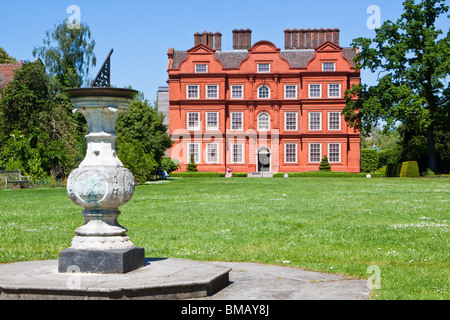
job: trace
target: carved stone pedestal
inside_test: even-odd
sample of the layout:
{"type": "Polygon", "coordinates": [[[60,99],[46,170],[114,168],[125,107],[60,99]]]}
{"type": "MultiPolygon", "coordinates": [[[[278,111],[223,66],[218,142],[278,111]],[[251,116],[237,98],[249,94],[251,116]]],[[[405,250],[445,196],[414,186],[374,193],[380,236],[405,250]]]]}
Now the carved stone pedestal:
{"type": "Polygon", "coordinates": [[[85,224],[75,231],[77,235],[72,240],[72,246],[60,253],[58,272],[68,272],[68,269],[84,272],[107,273],[124,273],[140,267],[144,265],[144,249],[135,246],[126,234],[127,230],[118,223],[119,208],[130,200],[134,192],[134,178],[131,172],[123,166],[122,162],[117,157],[115,147],[116,134],[115,127],[118,116],[126,111],[137,91],[127,89],[104,88],[83,88],[66,91],[75,108],[74,112],[79,111],[85,116],[88,126],[86,157],[77,168],[70,175],[67,182],[68,195],[73,202],[85,208],[82,214],[85,219],[85,224]]]}

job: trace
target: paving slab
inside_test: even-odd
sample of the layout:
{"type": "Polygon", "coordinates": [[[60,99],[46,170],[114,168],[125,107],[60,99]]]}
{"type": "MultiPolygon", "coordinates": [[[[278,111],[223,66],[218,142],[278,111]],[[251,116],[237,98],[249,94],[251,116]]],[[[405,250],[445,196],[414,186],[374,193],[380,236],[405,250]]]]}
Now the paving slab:
{"type": "Polygon", "coordinates": [[[227,262],[203,262],[184,259],[156,259],[146,259],[145,267],[123,274],[58,273],[58,260],[23,262],[7,264],[0,264],[0,299],[9,300],[32,299],[36,300],[49,299],[53,300],[68,299],[141,299],[166,300],[170,299],[209,300],[363,300],[368,298],[370,292],[364,280],[356,280],[343,276],[307,271],[296,268],[268,265],[257,263],[227,262]]]}
{"type": "Polygon", "coordinates": [[[104,274],[71,272],[63,273],[58,273],[58,261],[54,260],[0,264],[0,299],[7,300],[34,300],[121,299],[186,299],[211,295],[229,283],[229,275],[230,268],[202,262],[183,259],[146,259],[145,267],[123,274],[104,274]]]}
{"type": "Polygon", "coordinates": [[[367,286],[367,281],[363,280],[355,280],[345,276],[307,271],[297,268],[269,265],[257,263],[225,262],[210,262],[214,264],[231,268],[230,276],[230,284],[215,294],[211,296],[199,298],[203,300],[363,300],[367,300],[371,291],[367,286]]]}

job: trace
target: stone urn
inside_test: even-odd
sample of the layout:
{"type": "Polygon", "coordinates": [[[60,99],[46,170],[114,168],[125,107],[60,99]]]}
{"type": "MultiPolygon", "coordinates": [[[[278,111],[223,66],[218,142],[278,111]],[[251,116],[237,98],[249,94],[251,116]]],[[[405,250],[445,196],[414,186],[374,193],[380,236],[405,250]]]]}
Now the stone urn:
{"type": "Polygon", "coordinates": [[[124,273],[138,268],[144,265],[144,249],[134,245],[126,234],[127,229],[119,224],[118,219],[120,212],[118,208],[126,203],[132,198],[134,191],[134,178],[131,172],[125,168],[117,156],[115,148],[115,141],[117,137],[115,127],[119,115],[127,111],[130,104],[137,91],[129,89],[93,87],[66,90],[66,92],[75,108],[73,112],[81,112],[86,119],[88,127],[86,156],[77,168],[70,173],[67,183],[68,195],[73,202],[84,208],[83,214],[85,221],[84,225],[75,230],[76,235],[72,240],[72,246],[60,252],[58,272],[68,272],[68,269],[82,272],[105,273],[124,273]]]}

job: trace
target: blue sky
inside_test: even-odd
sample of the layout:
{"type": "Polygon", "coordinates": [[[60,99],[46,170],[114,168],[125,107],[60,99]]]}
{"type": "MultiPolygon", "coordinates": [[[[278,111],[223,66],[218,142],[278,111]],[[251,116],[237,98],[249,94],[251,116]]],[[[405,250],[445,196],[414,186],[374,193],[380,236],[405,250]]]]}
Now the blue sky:
{"type": "MultiPolygon", "coordinates": [[[[268,40],[284,50],[284,29],[289,28],[340,28],[340,46],[350,46],[352,39],[362,36],[372,38],[376,32],[367,27],[366,22],[371,15],[366,12],[369,5],[377,5],[380,9],[381,21],[390,20],[395,21],[402,13],[402,0],[322,0],[318,1],[304,0],[279,0],[275,1],[257,0],[158,0],[40,0],[0,0],[0,6],[2,13],[0,21],[0,45],[12,56],[19,60],[33,60],[32,51],[35,46],[41,45],[46,31],[70,17],[67,8],[71,5],[77,5],[81,11],[81,20],[89,25],[96,44],[97,65],[91,72],[93,77],[97,73],[110,49],[114,48],[111,64],[111,83],[119,87],[130,85],[135,89],[144,92],[146,98],[151,101],[156,100],[157,87],[166,85],[167,75],[167,51],[171,46],[177,50],[186,50],[194,46],[194,32],[213,32],[220,31],[222,35],[222,50],[232,49],[232,29],[248,28],[252,30],[252,42],[268,40]]],[[[375,76],[363,71],[362,82],[373,83],[375,76]]],[[[438,25],[448,31],[448,18],[444,17],[438,25]]]]}

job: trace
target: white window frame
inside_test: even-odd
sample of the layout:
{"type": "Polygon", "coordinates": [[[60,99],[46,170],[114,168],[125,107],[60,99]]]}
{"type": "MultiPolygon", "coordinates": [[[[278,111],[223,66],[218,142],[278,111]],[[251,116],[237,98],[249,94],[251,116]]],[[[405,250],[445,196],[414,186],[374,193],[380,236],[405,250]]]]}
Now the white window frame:
{"type": "Polygon", "coordinates": [[[201,116],[200,112],[187,112],[187,130],[193,131],[197,131],[201,130],[201,116]],[[197,114],[197,125],[195,126],[191,126],[190,123],[190,116],[196,114],[197,114]]]}
{"type": "Polygon", "coordinates": [[[215,111],[214,112],[210,111],[207,111],[205,114],[205,130],[219,130],[219,113],[215,111]],[[209,115],[211,114],[215,114],[216,116],[216,126],[209,126],[209,115]]]}
{"type": "Polygon", "coordinates": [[[318,98],[316,99],[322,98],[322,84],[318,83],[311,83],[309,84],[308,85],[308,97],[311,98],[318,98]],[[311,86],[319,86],[319,95],[317,96],[312,96],[311,86]]]}
{"type": "Polygon", "coordinates": [[[206,85],[206,99],[218,99],[219,97],[219,85],[217,84],[208,84],[210,85],[206,85]],[[215,96],[210,96],[209,94],[209,90],[211,86],[211,88],[215,87],[216,88],[215,92],[216,92],[215,96]]]}
{"type": "MultiPolygon", "coordinates": [[[[330,98],[341,98],[341,83],[328,83],[327,86],[328,90],[327,94],[329,99],[330,98]],[[337,85],[338,87],[338,94],[336,95],[331,95],[330,93],[332,89],[330,88],[330,87],[334,85],[337,85]]],[[[333,90],[337,90],[335,89],[333,89],[333,90]]]]}
{"type": "Polygon", "coordinates": [[[195,73],[208,73],[208,64],[204,64],[198,63],[200,64],[195,64],[195,73]],[[204,67],[204,70],[200,69],[203,67],[204,67]]]}
{"type": "Polygon", "coordinates": [[[206,163],[210,163],[208,164],[215,163],[219,163],[219,143],[206,143],[206,163]],[[215,159],[210,158],[210,153],[212,150],[210,149],[214,146],[216,152],[215,157],[215,159]]]}
{"type": "Polygon", "coordinates": [[[297,163],[298,161],[298,144],[296,143],[285,143],[284,146],[284,163],[290,164],[293,163],[297,163]],[[294,146],[295,151],[294,155],[295,161],[288,161],[288,155],[287,153],[288,149],[288,145],[290,146],[294,146]]]}
{"type": "Polygon", "coordinates": [[[244,97],[244,85],[231,85],[230,88],[230,98],[233,99],[243,99],[244,97]],[[234,91],[236,87],[237,88],[240,87],[239,92],[240,90],[240,96],[236,97],[237,96],[233,96],[236,92],[234,91]]]}
{"type": "Polygon", "coordinates": [[[335,111],[332,111],[328,112],[328,130],[331,131],[340,131],[341,129],[341,112],[335,111]],[[331,120],[332,114],[337,114],[338,128],[332,128],[331,124],[331,120]]]}
{"type": "Polygon", "coordinates": [[[258,99],[270,99],[271,93],[270,87],[264,84],[260,86],[259,86],[257,90],[257,93],[258,99]],[[267,97],[263,97],[261,96],[261,92],[260,90],[264,87],[266,87],[268,91],[267,92],[267,97]]]}
{"type": "Polygon", "coordinates": [[[322,158],[322,144],[320,143],[309,143],[308,148],[308,162],[311,163],[320,163],[322,158]],[[319,157],[318,161],[312,161],[311,156],[311,149],[312,145],[318,145],[319,147],[319,157]]]}
{"type": "Polygon", "coordinates": [[[257,66],[257,72],[260,73],[270,73],[271,71],[271,64],[269,63],[258,63],[257,66]]]}
{"type": "Polygon", "coordinates": [[[322,62],[322,71],[328,72],[335,71],[336,71],[336,63],[334,62],[322,62]],[[327,64],[329,65],[333,65],[333,66],[332,70],[324,70],[327,69],[332,69],[330,68],[325,68],[326,63],[327,64]]]}
{"type": "Polygon", "coordinates": [[[308,115],[308,130],[311,131],[321,131],[322,129],[322,112],[309,112],[308,115]],[[312,114],[318,114],[319,116],[319,128],[312,128],[312,114]]]}
{"type": "Polygon", "coordinates": [[[244,143],[232,143],[231,146],[231,156],[230,163],[239,164],[241,164],[245,162],[245,147],[244,143]],[[240,162],[238,158],[235,162],[235,155],[236,155],[235,151],[235,146],[238,147],[240,147],[240,155],[241,157],[240,162]]]}
{"type": "Polygon", "coordinates": [[[341,143],[328,143],[328,159],[329,163],[341,163],[341,143]],[[334,152],[332,157],[331,149],[331,145],[337,145],[338,147],[338,160],[336,161],[333,156],[334,156],[334,152]]]}
{"type": "Polygon", "coordinates": [[[185,163],[189,164],[190,163],[191,153],[191,146],[194,146],[194,161],[196,164],[200,164],[201,162],[201,148],[200,143],[188,143],[187,146],[187,162],[185,163]],[[198,150],[195,150],[196,149],[198,150]]]}
{"type": "Polygon", "coordinates": [[[189,84],[187,85],[186,86],[186,98],[189,99],[199,99],[200,95],[200,87],[199,85],[195,85],[189,84]],[[198,93],[194,96],[190,96],[190,91],[189,87],[196,87],[196,91],[198,93]]]}
{"type": "Polygon", "coordinates": [[[285,84],[284,87],[284,98],[287,99],[297,99],[298,95],[298,85],[294,84],[285,84]],[[293,97],[288,97],[287,87],[295,87],[295,92],[293,97]]]}
{"type": "Polygon", "coordinates": [[[270,115],[266,112],[262,112],[258,114],[257,119],[257,125],[258,131],[270,131],[271,125],[270,126],[271,119],[270,115]],[[261,116],[263,116],[266,115],[268,117],[267,122],[267,127],[265,128],[263,128],[259,125],[261,124],[260,119],[261,116]]]}
{"type": "Polygon", "coordinates": [[[299,121],[298,116],[298,112],[294,111],[287,111],[285,112],[284,113],[284,130],[287,131],[297,131],[298,129],[298,125],[299,121]],[[295,129],[289,128],[288,127],[288,121],[287,123],[288,118],[287,115],[290,114],[295,114],[295,129]]]}
{"type": "Polygon", "coordinates": [[[243,112],[230,112],[230,130],[233,131],[243,131],[244,123],[244,119],[243,112]],[[233,128],[234,120],[236,119],[233,119],[235,114],[240,114],[240,120],[241,124],[239,128],[233,128]]]}

